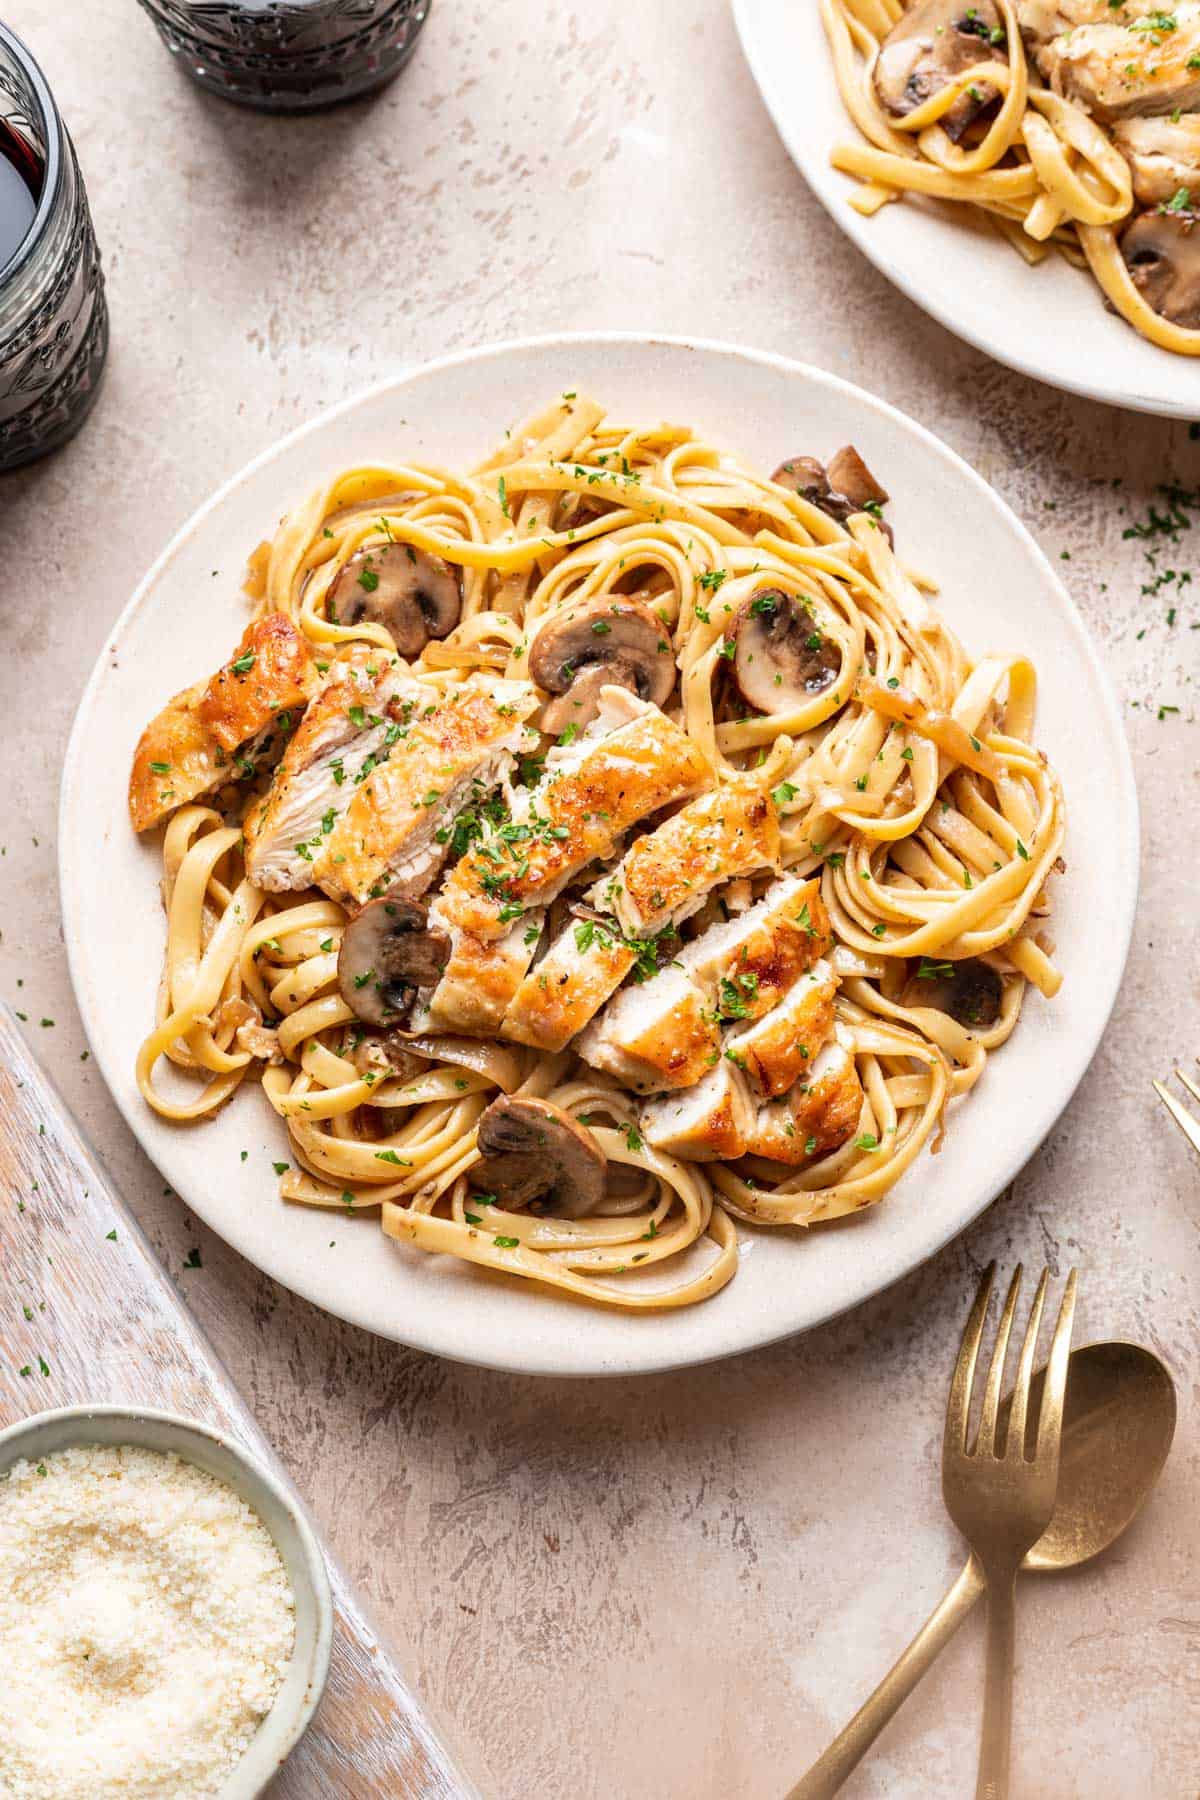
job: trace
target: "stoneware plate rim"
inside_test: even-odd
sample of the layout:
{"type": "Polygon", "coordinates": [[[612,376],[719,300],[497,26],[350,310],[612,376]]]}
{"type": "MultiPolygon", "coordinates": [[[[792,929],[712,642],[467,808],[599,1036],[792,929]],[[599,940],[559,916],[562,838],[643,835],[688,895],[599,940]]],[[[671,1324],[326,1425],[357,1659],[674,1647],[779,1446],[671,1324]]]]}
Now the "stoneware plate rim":
{"type": "Polygon", "coordinates": [[[265,450],[200,508],[153,565],[108,636],[81,702],[64,764],[58,840],[64,929],[75,993],[97,1064],[131,1130],[185,1205],[266,1273],[328,1312],[397,1341],[479,1366],[553,1375],[631,1374],[688,1366],[758,1347],[833,1318],[909,1273],[965,1228],[1015,1176],[1060,1116],[1090,1062],[1116,998],[1137,900],[1138,822],[1132,766],[1118,711],[1096,651],[1061,582],[1025,528],[980,477],[923,426],[837,377],[772,354],[693,338],[612,332],[563,334],[481,347],[426,364],[347,400],[265,450]],[[1028,649],[1038,662],[1052,757],[1067,769],[1068,855],[1080,873],[1058,885],[1066,982],[1053,1007],[1032,994],[1018,1033],[952,1127],[939,1158],[924,1156],[883,1206],[810,1236],[740,1229],[746,1251],[732,1284],[700,1307],[635,1315],[595,1307],[385,1241],[375,1222],[279,1202],[269,1161],[288,1156],[283,1130],[261,1094],[240,1095],[211,1123],[173,1128],[146,1109],[133,1080],[134,1053],[152,1014],[163,928],[157,893],[161,849],[133,840],[124,807],[128,761],[141,726],[171,694],[220,662],[240,631],[245,605],[236,592],[243,557],[281,512],[333,468],[393,451],[440,461],[481,456],[505,426],[564,387],[589,388],[627,417],[684,416],[732,447],[775,458],[799,450],[797,418],[822,453],[852,437],[893,487],[896,528],[919,516],[914,555],[945,586],[949,606],[984,611],[961,628],[975,654],[989,648],[983,624],[1010,649],[1028,649]],[[1109,905],[1088,909],[1083,888],[1102,881],[1109,905]]]}
{"type": "Polygon", "coordinates": [[[0,1476],[20,1459],[31,1461],[73,1446],[125,1444],[171,1454],[219,1476],[253,1509],[271,1535],[285,1562],[296,1603],[296,1640],[289,1668],[272,1707],[220,1789],[216,1800],[254,1800],[264,1794],[311,1721],[326,1684],[332,1649],[333,1607],[327,1568],[318,1540],[298,1500],[258,1458],[220,1428],[166,1409],[107,1403],[57,1408],[34,1414],[0,1430],[0,1476]]]}
{"type": "Polygon", "coordinates": [[[829,165],[834,143],[859,142],[859,135],[843,109],[816,0],[734,0],[734,15],[744,54],[764,103],[793,162],[836,225],[895,287],[955,335],[1017,372],[1088,399],[1169,418],[1194,420],[1199,408],[1196,361],[1153,346],[1107,307],[1090,273],[1072,268],[1056,255],[1032,269],[999,236],[953,216],[951,204],[937,210],[905,203],[886,207],[873,218],[864,218],[847,204],[856,180],[829,165]]]}

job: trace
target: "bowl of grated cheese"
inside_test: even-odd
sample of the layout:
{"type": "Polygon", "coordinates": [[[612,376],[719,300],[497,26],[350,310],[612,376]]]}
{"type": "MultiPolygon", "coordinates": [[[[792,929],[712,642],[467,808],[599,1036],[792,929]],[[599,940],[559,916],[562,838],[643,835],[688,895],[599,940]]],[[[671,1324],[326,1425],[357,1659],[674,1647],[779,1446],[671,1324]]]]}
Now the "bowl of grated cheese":
{"type": "Polygon", "coordinates": [[[15,1800],[252,1800],[264,1792],[313,1716],[327,1678],[332,1641],[332,1604],[323,1554],[302,1510],[281,1481],[224,1433],[165,1411],[105,1406],[48,1411],[0,1431],[0,1665],[5,1671],[5,1706],[0,1711],[0,1793],[15,1800]]]}

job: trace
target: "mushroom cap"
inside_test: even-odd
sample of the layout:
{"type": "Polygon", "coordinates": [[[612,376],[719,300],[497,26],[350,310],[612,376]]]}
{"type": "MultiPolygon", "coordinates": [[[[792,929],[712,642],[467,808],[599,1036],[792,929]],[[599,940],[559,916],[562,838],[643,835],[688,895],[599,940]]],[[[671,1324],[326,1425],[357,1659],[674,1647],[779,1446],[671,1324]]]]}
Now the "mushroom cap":
{"type": "Polygon", "coordinates": [[[732,629],[735,642],[733,674],[743,698],[761,713],[771,714],[789,712],[834,684],[842,668],[840,647],[822,633],[806,599],[776,588],[762,588],[740,606],[732,629]]]}
{"type": "Polygon", "coordinates": [[[819,506],[830,496],[831,490],[826,468],[817,458],[807,455],[797,455],[784,460],[774,471],[771,478],[773,482],[819,506]]]}
{"type": "Polygon", "coordinates": [[[554,1103],[538,1097],[499,1095],[478,1120],[477,1141],[481,1160],[470,1173],[475,1186],[492,1193],[506,1206],[517,1210],[540,1198],[565,1217],[577,1217],[595,1210],[605,1195],[608,1161],[592,1133],[554,1103]]]}
{"type": "MultiPolygon", "coordinates": [[[[836,451],[827,468],[814,457],[801,455],[787,459],[773,472],[772,481],[797,494],[841,524],[870,506],[882,506],[891,497],[873,475],[854,446],[847,445],[836,451]]],[[[891,527],[884,521],[878,521],[891,543],[892,537],[891,527]]]]}
{"type": "Polygon", "coordinates": [[[348,627],[365,621],[383,626],[390,634],[400,656],[416,657],[431,638],[444,638],[460,621],[462,605],[461,575],[455,566],[404,543],[395,542],[365,547],[347,560],[331,585],[326,603],[329,619],[348,627]]]}
{"type": "Polygon", "coordinates": [[[978,959],[968,958],[949,964],[931,964],[923,958],[926,974],[917,973],[911,982],[912,1004],[926,1005],[946,1013],[967,1028],[991,1028],[999,1016],[1003,990],[1002,978],[992,966],[978,959]]]}
{"type": "Polygon", "coordinates": [[[1161,317],[1183,328],[1200,329],[1200,213],[1188,210],[1170,211],[1159,208],[1138,213],[1121,236],[1120,249],[1131,278],[1146,303],[1161,317]]]}
{"type": "Polygon", "coordinates": [[[596,596],[568,613],[552,616],[539,628],[529,651],[529,669],[534,682],[554,695],[569,697],[569,704],[546,709],[562,722],[554,725],[543,715],[543,730],[560,731],[569,723],[585,724],[595,713],[600,686],[613,683],[627,687],[643,700],[662,707],[675,685],[676,667],[666,627],[649,607],[630,596],[611,593],[596,596]],[[598,668],[606,672],[598,679],[592,672],[598,668]]]}
{"type": "Polygon", "coordinates": [[[833,491],[845,497],[854,509],[862,510],[869,506],[886,504],[890,496],[887,491],[875,478],[854,445],[845,445],[831,457],[827,470],[828,481],[833,491]]]}
{"type": "MultiPolygon", "coordinates": [[[[966,70],[985,61],[1006,61],[1003,23],[992,0],[918,0],[897,21],[881,45],[873,71],[873,85],[881,106],[894,117],[905,117],[966,70]]],[[[997,89],[982,83],[964,92],[939,122],[952,140],[957,142],[980,113],[997,99],[997,89]]]]}
{"type": "Polygon", "coordinates": [[[599,709],[601,688],[611,685],[622,686],[636,695],[639,690],[640,664],[620,653],[610,662],[597,662],[581,670],[565,691],[547,702],[540,715],[540,730],[558,737],[572,725],[581,729],[595,718],[599,709]]]}
{"type": "Polygon", "coordinates": [[[451,946],[447,932],[429,924],[425,906],[401,896],[384,896],[368,903],[346,925],[339,950],[337,970],[339,990],[345,1002],[363,1023],[378,1026],[395,1025],[407,1008],[416,989],[435,985],[449,959],[451,946]]]}

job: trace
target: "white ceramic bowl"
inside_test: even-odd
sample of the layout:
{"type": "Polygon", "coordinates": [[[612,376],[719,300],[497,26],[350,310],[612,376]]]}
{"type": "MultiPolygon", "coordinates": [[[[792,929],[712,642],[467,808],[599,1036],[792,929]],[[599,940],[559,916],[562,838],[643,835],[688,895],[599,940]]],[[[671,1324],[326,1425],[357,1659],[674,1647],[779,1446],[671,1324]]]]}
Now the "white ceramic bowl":
{"type": "Polygon", "coordinates": [[[274,1475],[221,1431],[166,1411],[101,1405],[45,1411],[0,1431],[0,1477],[21,1459],[36,1462],[68,1448],[88,1445],[137,1447],[174,1455],[226,1483],[256,1512],[278,1547],[295,1600],[295,1643],[290,1666],[272,1707],[246,1751],[221,1788],[217,1800],[254,1800],[263,1793],[308,1725],[326,1684],[332,1644],[332,1602],[324,1558],[316,1537],[298,1505],[274,1475]]]}

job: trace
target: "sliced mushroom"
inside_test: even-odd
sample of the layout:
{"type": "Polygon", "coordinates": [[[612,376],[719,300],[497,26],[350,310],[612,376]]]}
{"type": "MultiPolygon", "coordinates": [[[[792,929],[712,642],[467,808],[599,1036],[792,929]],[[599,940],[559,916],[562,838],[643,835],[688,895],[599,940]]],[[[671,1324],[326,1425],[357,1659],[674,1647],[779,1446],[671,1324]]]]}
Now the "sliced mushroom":
{"type": "Polygon", "coordinates": [[[908,1004],[927,1006],[946,1013],[968,1028],[985,1030],[995,1024],[1000,1012],[1003,988],[1001,977],[990,965],[976,959],[967,959],[953,963],[944,963],[922,958],[908,987],[905,998],[908,1004]]]}
{"type": "Polygon", "coordinates": [[[889,493],[875,478],[853,445],[847,445],[839,449],[830,460],[827,471],[828,479],[834,493],[845,498],[855,510],[861,511],[870,506],[881,506],[889,500],[889,493]]]}
{"type": "Polygon", "coordinates": [[[443,638],[460,622],[462,603],[461,577],[455,566],[404,543],[389,543],[365,548],[349,558],[336,577],[327,596],[328,618],[346,627],[366,622],[382,625],[392,637],[400,656],[416,657],[431,638],[443,638]]]}
{"type": "MultiPolygon", "coordinates": [[[[961,0],[918,0],[897,21],[881,45],[873,71],[874,89],[882,107],[894,117],[905,117],[971,67],[987,61],[1006,61],[1005,31],[993,0],[976,0],[969,6],[961,0]]],[[[977,83],[968,88],[939,121],[949,137],[957,143],[976,119],[997,100],[997,89],[988,83],[977,83]]]]}
{"type": "Polygon", "coordinates": [[[1132,280],[1147,304],[1164,319],[1186,329],[1200,328],[1200,211],[1159,209],[1140,212],[1123,233],[1119,246],[1132,280]]]}
{"type": "MultiPolygon", "coordinates": [[[[865,510],[882,506],[889,498],[888,493],[874,477],[855,448],[849,444],[836,451],[827,468],[815,458],[803,455],[787,459],[773,472],[772,481],[798,494],[839,523],[845,524],[850,517],[865,510]]],[[[891,544],[893,537],[890,525],[880,518],[879,523],[891,544]]]]}
{"type": "Polygon", "coordinates": [[[369,1025],[384,1026],[395,1024],[408,1007],[416,989],[432,986],[438,981],[451,953],[448,933],[429,924],[426,909],[419,903],[399,897],[384,896],[367,904],[345,927],[338,957],[338,983],[342,997],[360,1020],[369,1025]]]}
{"type": "Polygon", "coordinates": [[[541,722],[543,731],[559,734],[572,723],[582,728],[596,715],[600,687],[610,684],[624,686],[643,700],[662,707],[674,688],[676,669],[668,634],[657,614],[631,596],[607,594],[591,599],[568,614],[551,617],[539,630],[530,649],[529,668],[534,681],[557,697],[545,708],[541,722]]]}
{"type": "Polygon", "coordinates": [[[788,712],[830,687],[841,670],[841,653],[836,643],[822,633],[806,600],[777,588],[762,588],[740,607],[733,628],[735,647],[732,672],[743,698],[759,712],[769,714],[788,712]]]}
{"type": "Polygon", "coordinates": [[[578,1217],[597,1209],[606,1192],[607,1160],[593,1134],[562,1109],[547,1100],[530,1096],[500,1096],[490,1104],[479,1120],[477,1140],[482,1160],[470,1171],[473,1184],[492,1194],[506,1207],[518,1210],[538,1201],[564,1217],[578,1217]]]}
{"type": "Polygon", "coordinates": [[[360,1033],[350,1052],[350,1059],[361,1074],[369,1074],[380,1080],[389,1079],[409,1080],[426,1067],[426,1059],[413,1053],[411,1047],[398,1030],[371,1030],[360,1033]]]}

